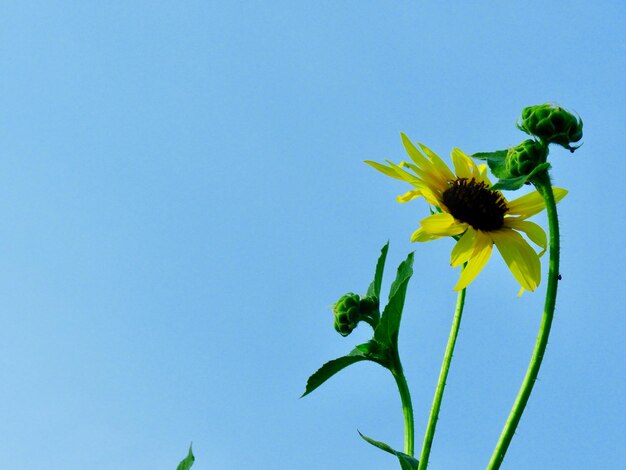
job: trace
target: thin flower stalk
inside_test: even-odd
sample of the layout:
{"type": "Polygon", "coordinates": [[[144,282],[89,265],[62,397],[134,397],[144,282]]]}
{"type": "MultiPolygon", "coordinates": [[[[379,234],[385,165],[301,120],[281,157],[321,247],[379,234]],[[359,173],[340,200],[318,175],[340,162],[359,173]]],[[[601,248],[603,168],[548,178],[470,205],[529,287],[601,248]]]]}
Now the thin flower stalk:
{"type": "Polygon", "coordinates": [[[425,470],[427,466],[440,410],[449,370],[455,347],[456,341],[458,334],[465,302],[466,288],[458,292],[454,316],[445,353],[431,409],[428,423],[419,460],[419,465],[418,470],[425,470]]]}
{"type": "Polygon", "coordinates": [[[559,228],[555,196],[547,172],[534,183],[544,200],[547,210],[549,229],[549,270],[544,311],[540,326],[538,335],[533,353],[524,379],[513,406],[511,410],[487,468],[489,470],[496,470],[500,468],[532,391],[540,369],[547,345],[553,319],[559,278],[559,261],[560,251],[559,228]]]}

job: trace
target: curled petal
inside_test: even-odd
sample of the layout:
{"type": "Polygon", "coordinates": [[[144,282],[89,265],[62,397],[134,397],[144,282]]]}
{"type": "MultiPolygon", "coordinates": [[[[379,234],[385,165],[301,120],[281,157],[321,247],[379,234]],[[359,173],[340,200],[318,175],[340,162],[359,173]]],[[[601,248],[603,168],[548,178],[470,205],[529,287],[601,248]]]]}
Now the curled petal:
{"type": "Polygon", "coordinates": [[[402,203],[404,203],[416,198],[422,195],[421,191],[419,190],[411,190],[400,196],[397,196],[397,202],[402,203]]]}

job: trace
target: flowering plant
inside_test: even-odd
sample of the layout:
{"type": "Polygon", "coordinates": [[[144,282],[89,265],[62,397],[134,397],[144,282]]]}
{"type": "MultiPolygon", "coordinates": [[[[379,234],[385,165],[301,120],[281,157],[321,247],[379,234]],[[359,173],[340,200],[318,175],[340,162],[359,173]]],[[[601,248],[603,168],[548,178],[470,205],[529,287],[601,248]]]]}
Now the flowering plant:
{"type": "Polygon", "coordinates": [[[450,265],[462,269],[454,289],[457,293],[456,307],[430,414],[419,455],[415,451],[413,409],[409,388],[404,375],[398,347],[398,337],[405,296],[412,273],[413,252],[400,265],[391,288],[387,304],[380,313],[380,291],[388,244],[383,247],[375,271],[374,280],[363,297],[353,293],[345,294],[334,306],[334,328],[343,336],[349,335],[362,320],[373,328],[372,340],[357,346],[347,355],[327,362],[309,378],[303,396],[307,395],[344,368],[361,361],[375,362],[389,370],[394,378],[401,398],[404,418],[404,446],[402,451],[359,433],[368,443],[395,456],[404,470],[423,470],[427,468],[439,412],[462,317],[467,289],[489,260],[495,245],[520,287],[519,296],[526,290],[535,291],[541,283],[541,258],[549,248],[549,256],[545,306],[536,343],[526,374],[487,467],[491,470],[500,468],[532,390],[544,355],[553,318],[559,279],[559,228],[556,204],[567,195],[566,189],[552,187],[547,158],[549,146],[555,143],[573,152],[580,146],[571,146],[582,138],[582,120],[559,106],[545,104],[525,108],[516,126],[532,137],[518,145],[504,150],[476,153],[470,156],[458,149],[451,151],[453,170],[437,155],[423,144],[416,145],[403,133],[402,141],[410,161],[380,163],[372,161],[365,162],[387,176],[400,180],[412,186],[409,191],[397,197],[398,202],[403,203],[422,197],[430,207],[430,215],[421,220],[410,238],[414,242],[426,242],[449,236],[457,240],[450,255],[450,265]],[[527,219],[546,209],[550,233],[548,237],[543,228],[527,219]],[[532,183],[535,191],[512,200],[506,198],[501,191],[513,191],[532,183]],[[498,181],[493,185],[488,175],[488,168],[498,181]]]}

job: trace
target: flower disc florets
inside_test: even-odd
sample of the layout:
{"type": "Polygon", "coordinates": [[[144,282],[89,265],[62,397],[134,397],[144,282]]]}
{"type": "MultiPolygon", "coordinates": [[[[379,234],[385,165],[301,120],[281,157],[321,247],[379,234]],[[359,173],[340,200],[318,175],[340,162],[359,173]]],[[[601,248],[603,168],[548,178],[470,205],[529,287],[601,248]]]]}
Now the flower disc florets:
{"type": "Polygon", "coordinates": [[[489,231],[496,230],[502,227],[507,209],[505,200],[500,192],[490,190],[484,182],[466,178],[458,178],[451,183],[449,188],[442,194],[442,199],[450,214],[456,219],[469,224],[476,230],[489,231]]]}
{"type": "Polygon", "coordinates": [[[550,104],[543,104],[524,108],[520,122],[518,122],[518,127],[525,132],[541,139],[547,143],[556,143],[572,151],[578,148],[568,145],[574,142],[578,142],[582,137],[583,133],[583,124],[581,119],[575,116],[561,107],[550,104]]]}

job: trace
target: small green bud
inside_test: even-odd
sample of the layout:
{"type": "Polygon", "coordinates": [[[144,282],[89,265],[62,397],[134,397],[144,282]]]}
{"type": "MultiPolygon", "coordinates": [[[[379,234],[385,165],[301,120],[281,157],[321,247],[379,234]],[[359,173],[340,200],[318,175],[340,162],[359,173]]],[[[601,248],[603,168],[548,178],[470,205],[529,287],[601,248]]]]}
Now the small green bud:
{"type": "Polygon", "coordinates": [[[583,124],[582,120],[559,106],[548,104],[540,105],[523,108],[521,120],[517,124],[522,131],[539,138],[546,143],[555,143],[569,149],[572,153],[577,147],[570,146],[571,143],[577,142],[582,138],[583,132],[583,124]]]}
{"type": "Polygon", "coordinates": [[[539,165],[546,162],[548,153],[546,145],[541,142],[529,139],[516,146],[509,149],[506,156],[505,163],[506,170],[511,177],[517,177],[529,175],[539,165]]]}
{"type": "Polygon", "coordinates": [[[333,308],[334,318],[334,329],[343,336],[349,335],[356,327],[361,320],[365,320],[371,323],[377,323],[379,315],[379,306],[378,299],[374,297],[365,297],[361,299],[359,295],[352,293],[347,293],[339,299],[333,308]]]}
{"type": "Polygon", "coordinates": [[[360,313],[359,309],[360,301],[360,296],[353,293],[347,293],[338,300],[333,309],[334,315],[334,328],[343,336],[347,336],[355,329],[360,318],[360,313]]]}

